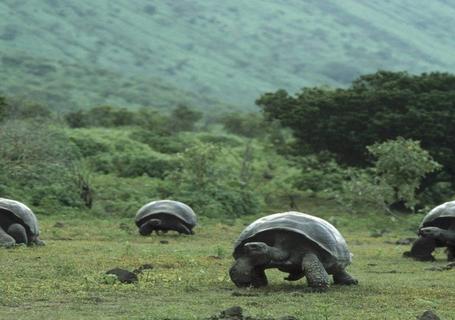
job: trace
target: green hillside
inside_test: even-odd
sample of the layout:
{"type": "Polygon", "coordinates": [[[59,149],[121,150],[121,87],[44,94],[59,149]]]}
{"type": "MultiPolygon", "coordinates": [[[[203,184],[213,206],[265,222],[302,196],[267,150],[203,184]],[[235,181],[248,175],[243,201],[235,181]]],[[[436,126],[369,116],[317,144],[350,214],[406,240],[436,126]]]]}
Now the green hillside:
{"type": "Polygon", "coordinates": [[[18,95],[48,102],[59,108],[107,103],[130,106],[144,105],[167,106],[180,102],[204,108],[219,107],[219,101],[253,109],[254,101],[262,92],[282,88],[293,91],[307,85],[346,85],[356,76],[381,69],[404,70],[414,73],[433,71],[455,71],[455,43],[453,39],[455,3],[443,0],[425,1],[316,1],[312,0],[186,1],[165,0],[153,3],[145,0],[117,1],[100,0],[94,1],[45,0],[39,1],[5,0],[0,3],[0,93],[18,95]]]}

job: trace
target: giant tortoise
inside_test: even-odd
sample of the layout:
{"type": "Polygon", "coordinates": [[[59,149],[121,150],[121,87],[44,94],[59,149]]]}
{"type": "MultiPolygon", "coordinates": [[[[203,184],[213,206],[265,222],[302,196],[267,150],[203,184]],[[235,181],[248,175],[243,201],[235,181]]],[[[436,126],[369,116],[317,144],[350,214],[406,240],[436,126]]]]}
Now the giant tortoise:
{"type": "Polygon", "coordinates": [[[434,261],[435,259],[432,254],[436,247],[447,247],[447,257],[449,261],[455,260],[455,201],[451,201],[442,204],[429,211],[420,224],[418,231],[419,237],[413,244],[410,252],[405,252],[404,255],[420,261],[434,261]]]}
{"type": "Polygon", "coordinates": [[[139,233],[144,236],[149,235],[154,231],[158,234],[158,232],[166,232],[170,230],[178,231],[178,233],[191,234],[195,234],[192,230],[195,226],[197,222],[197,217],[193,210],[187,205],[181,202],[172,200],[157,200],[149,203],[140,208],[135,217],[135,222],[139,229],[139,233]]]}
{"type": "Polygon", "coordinates": [[[0,198],[0,246],[9,247],[13,246],[16,244],[25,244],[29,245],[33,244],[40,245],[44,245],[44,243],[39,237],[39,227],[37,219],[33,212],[25,205],[17,201],[3,198],[0,198]]]}
{"type": "Polygon", "coordinates": [[[335,227],[323,219],[303,213],[291,211],[269,215],[254,221],[242,231],[234,246],[233,254],[235,261],[229,272],[232,281],[239,287],[251,286],[256,287],[266,286],[268,282],[264,270],[268,268],[276,268],[289,274],[284,280],[294,281],[306,277],[309,286],[316,289],[328,289],[329,281],[328,274],[332,274],[335,284],[351,285],[359,282],[344,270],[351,262],[351,254],[343,237],[335,227]]]}

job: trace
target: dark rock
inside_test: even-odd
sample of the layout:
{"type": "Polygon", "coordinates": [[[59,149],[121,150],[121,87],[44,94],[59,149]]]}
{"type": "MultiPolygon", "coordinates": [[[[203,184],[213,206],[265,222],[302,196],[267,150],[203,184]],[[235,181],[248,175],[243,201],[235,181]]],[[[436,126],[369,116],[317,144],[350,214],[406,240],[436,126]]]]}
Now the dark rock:
{"type": "Polygon", "coordinates": [[[243,315],[243,311],[241,307],[239,306],[234,306],[220,312],[220,314],[216,315],[213,316],[208,319],[213,320],[244,320],[248,319],[249,320],[253,320],[253,318],[248,317],[244,318],[243,315]]]}
{"type": "Polygon", "coordinates": [[[221,312],[221,317],[224,317],[221,319],[242,319],[243,317],[243,311],[241,307],[239,306],[233,306],[221,312]]]}
{"type": "Polygon", "coordinates": [[[160,243],[163,244],[169,244],[169,241],[167,240],[160,240],[160,243]]]}
{"type": "Polygon", "coordinates": [[[440,319],[433,311],[429,310],[427,310],[419,317],[416,318],[419,320],[440,320],[440,319]]]}
{"type": "Polygon", "coordinates": [[[115,275],[120,282],[125,283],[133,283],[138,281],[138,278],[136,274],[127,270],[119,268],[114,268],[112,269],[107,271],[106,274],[111,274],[115,275]]]}
{"type": "Polygon", "coordinates": [[[55,228],[61,228],[65,227],[65,224],[62,222],[57,222],[52,226],[55,228]]]}
{"type": "MultiPolygon", "coordinates": [[[[220,312],[218,315],[215,315],[209,318],[209,320],[275,320],[275,319],[275,318],[270,317],[264,318],[258,318],[250,316],[245,316],[244,317],[242,308],[239,306],[234,306],[232,307],[220,312]]],[[[298,320],[298,319],[292,316],[283,316],[281,317],[276,319],[277,320],[298,320]]]]}

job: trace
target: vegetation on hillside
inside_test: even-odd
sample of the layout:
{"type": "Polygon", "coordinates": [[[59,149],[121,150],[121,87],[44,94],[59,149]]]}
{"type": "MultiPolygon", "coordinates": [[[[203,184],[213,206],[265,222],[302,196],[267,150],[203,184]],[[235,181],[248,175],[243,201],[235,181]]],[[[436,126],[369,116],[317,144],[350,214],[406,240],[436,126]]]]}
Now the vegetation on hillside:
{"type": "Polygon", "coordinates": [[[324,85],[347,86],[355,77],[381,69],[402,70],[417,73],[439,70],[455,71],[453,31],[455,10],[454,4],[444,0],[422,1],[390,1],[362,2],[351,0],[339,2],[290,0],[213,1],[196,0],[188,1],[163,0],[152,4],[148,1],[142,0],[115,3],[109,0],[96,0],[63,1],[49,0],[35,1],[32,6],[28,1],[5,0],[0,2],[0,84],[0,94],[8,94],[66,109],[102,104],[121,106],[157,106],[170,107],[181,102],[213,111],[220,102],[253,110],[255,98],[263,92],[283,87],[293,92],[304,86],[324,85]]]}
{"type": "Polygon", "coordinates": [[[257,100],[263,109],[265,117],[258,113],[229,113],[208,117],[184,105],[179,105],[167,112],[151,108],[131,109],[102,106],[66,113],[63,117],[47,108],[36,104],[22,104],[14,100],[0,99],[0,126],[1,195],[20,199],[44,212],[76,211],[86,208],[96,215],[110,215],[129,216],[147,201],[164,198],[179,199],[194,207],[201,215],[229,219],[260,212],[268,206],[282,210],[296,209],[303,198],[314,197],[335,200],[350,211],[361,211],[368,207],[378,211],[403,210],[414,211],[449,199],[454,194],[454,187],[452,131],[455,76],[436,73],[411,76],[405,73],[379,72],[361,77],[348,89],[305,88],[293,98],[283,90],[265,94],[257,100]],[[129,188],[130,184],[138,186],[133,191],[129,188]]]}

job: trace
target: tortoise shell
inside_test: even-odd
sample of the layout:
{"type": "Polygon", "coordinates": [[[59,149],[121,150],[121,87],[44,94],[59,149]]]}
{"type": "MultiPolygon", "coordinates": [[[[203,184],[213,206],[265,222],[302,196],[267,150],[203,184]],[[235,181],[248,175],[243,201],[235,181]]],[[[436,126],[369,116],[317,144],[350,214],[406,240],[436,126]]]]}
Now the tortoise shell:
{"type": "Polygon", "coordinates": [[[241,253],[240,248],[252,238],[262,232],[275,230],[278,232],[282,230],[294,232],[302,236],[302,241],[310,241],[322,250],[323,250],[339,264],[346,265],[351,263],[351,254],[348,248],[345,240],[338,230],[328,222],[320,218],[308,214],[292,211],[291,212],[277,213],[263,217],[253,222],[242,231],[234,246],[234,257],[236,260],[241,253]]]}
{"type": "Polygon", "coordinates": [[[136,225],[139,227],[147,220],[155,218],[162,218],[163,216],[170,215],[178,218],[186,225],[191,228],[195,226],[197,222],[197,217],[193,210],[187,205],[181,202],[172,200],[157,200],[149,203],[140,208],[136,215],[135,220],[136,225]]]}
{"type": "Polygon", "coordinates": [[[31,235],[35,236],[39,236],[39,225],[36,217],[32,210],[22,203],[11,199],[0,198],[0,215],[7,215],[11,218],[25,227],[31,235]]]}
{"type": "Polygon", "coordinates": [[[451,223],[455,218],[455,201],[450,201],[437,206],[430,211],[426,215],[423,219],[418,229],[425,227],[433,226],[448,229],[451,223]]]}

